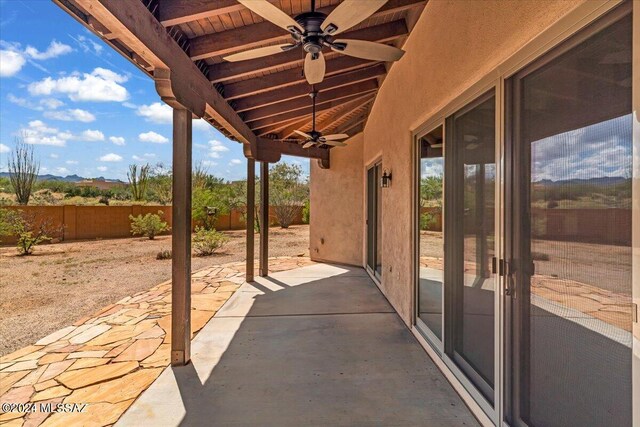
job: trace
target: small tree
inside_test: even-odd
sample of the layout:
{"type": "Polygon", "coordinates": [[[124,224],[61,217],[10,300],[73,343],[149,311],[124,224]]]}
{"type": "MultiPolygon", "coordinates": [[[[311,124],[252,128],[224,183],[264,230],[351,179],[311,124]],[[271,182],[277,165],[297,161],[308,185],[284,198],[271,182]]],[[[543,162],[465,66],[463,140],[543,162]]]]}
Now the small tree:
{"type": "Polygon", "coordinates": [[[24,256],[32,254],[35,247],[40,244],[46,241],[50,241],[53,228],[49,219],[42,220],[37,225],[35,215],[27,215],[21,211],[7,215],[10,221],[9,226],[11,234],[15,234],[17,238],[16,246],[19,254],[24,256]]]}
{"type": "Polygon", "coordinates": [[[303,177],[302,169],[299,165],[295,165],[284,163],[279,163],[270,169],[270,201],[273,206],[278,222],[282,228],[288,228],[296,217],[300,212],[309,195],[308,185],[303,177]]]}
{"type": "Polygon", "coordinates": [[[162,204],[170,204],[172,201],[172,171],[171,167],[168,167],[161,163],[159,163],[153,168],[149,181],[149,185],[153,198],[162,204]]]}
{"type": "Polygon", "coordinates": [[[149,179],[150,166],[147,164],[139,167],[135,164],[130,164],[127,176],[129,183],[129,188],[134,201],[143,201],[146,194],[149,179]]]}
{"type": "Polygon", "coordinates": [[[154,240],[156,235],[164,231],[169,230],[168,224],[160,218],[165,214],[161,211],[158,211],[158,214],[147,213],[145,216],[139,215],[135,217],[132,215],[128,216],[131,222],[131,231],[132,235],[140,235],[147,236],[149,240],[154,240]]]}
{"type": "Polygon", "coordinates": [[[31,196],[32,191],[38,175],[39,169],[39,162],[35,160],[33,146],[25,144],[23,135],[15,138],[16,144],[15,149],[11,154],[8,163],[8,168],[10,181],[16,196],[17,203],[21,205],[27,205],[31,196]]]}

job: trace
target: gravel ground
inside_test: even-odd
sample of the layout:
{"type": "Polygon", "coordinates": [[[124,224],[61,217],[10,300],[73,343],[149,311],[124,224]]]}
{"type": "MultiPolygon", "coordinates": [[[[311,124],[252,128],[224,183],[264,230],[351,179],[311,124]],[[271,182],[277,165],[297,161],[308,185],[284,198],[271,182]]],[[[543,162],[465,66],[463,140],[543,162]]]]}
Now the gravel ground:
{"type": "MultiPolygon", "coordinates": [[[[69,242],[38,247],[32,256],[19,257],[13,247],[0,247],[0,356],[33,343],[42,337],[125,297],[150,288],[171,278],[171,260],[156,260],[156,255],[161,249],[171,249],[171,236],[159,236],[154,241],[138,238],[69,242]]],[[[285,256],[308,255],[309,228],[304,226],[293,226],[288,229],[270,228],[269,256],[285,256]]],[[[245,259],[245,231],[228,231],[230,240],[220,254],[208,257],[192,257],[192,267],[193,271],[209,266],[245,259]]],[[[256,264],[258,257],[258,235],[256,235],[256,264]]]]}

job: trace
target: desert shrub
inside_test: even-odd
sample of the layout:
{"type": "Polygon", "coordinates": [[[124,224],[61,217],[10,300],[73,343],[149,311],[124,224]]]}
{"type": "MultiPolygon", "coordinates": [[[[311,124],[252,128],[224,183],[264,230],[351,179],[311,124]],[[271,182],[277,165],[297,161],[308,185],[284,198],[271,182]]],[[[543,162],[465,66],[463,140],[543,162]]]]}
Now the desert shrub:
{"type": "Polygon", "coordinates": [[[132,235],[142,235],[148,237],[149,240],[153,240],[157,234],[170,229],[167,223],[163,221],[161,217],[165,214],[161,211],[158,211],[158,214],[147,213],[145,216],[139,215],[135,217],[132,215],[128,216],[131,222],[131,231],[132,235]]]}
{"type": "Polygon", "coordinates": [[[227,243],[229,239],[226,235],[213,229],[209,230],[203,227],[196,227],[195,234],[192,239],[193,248],[198,256],[208,256],[213,254],[227,243]]]}
{"type": "Polygon", "coordinates": [[[20,255],[28,255],[32,254],[35,247],[42,243],[52,239],[53,229],[49,220],[44,220],[36,224],[34,215],[27,215],[21,212],[18,213],[14,212],[16,214],[11,216],[11,233],[17,236],[16,246],[20,255]]]}
{"type": "Polygon", "coordinates": [[[19,212],[9,209],[0,209],[0,242],[3,237],[13,235],[15,234],[15,224],[19,219],[19,212]]]}
{"type": "Polygon", "coordinates": [[[310,220],[310,202],[307,198],[307,200],[305,200],[302,212],[302,222],[305,224],[309,224],[310,220]]]}
{"type": "Polygon", "coordinates": [[[156,256],[157,261],[158,260],[162,260],[171,259],[172,257],[172,251],[169,249],[166,249],[159,251],[156,256]]]}
{"type": "Polygon", "coordinates": [[[559,203],[555,200],[550,200],[549,202],[548,200],[547,207],[548,209],[552,209],[558,207],[559,205],[559,203]]]}
{"type": "Polygon", "coordinates": [[[423,230],[431,230],[437,225],[438,219],[437,214],[433,212],[426,212],[421,214],[420,219],[420,229],[423,230]]]}
{"type": "Polygon", "coordinates": [[[147,164],[140,166],[135,164],[131,164],[127,173],[127,177],[129,182],[129,190],[134,201],[142,201],[145,197],[149,180],[150,172],[150,166],[147,164]]]}

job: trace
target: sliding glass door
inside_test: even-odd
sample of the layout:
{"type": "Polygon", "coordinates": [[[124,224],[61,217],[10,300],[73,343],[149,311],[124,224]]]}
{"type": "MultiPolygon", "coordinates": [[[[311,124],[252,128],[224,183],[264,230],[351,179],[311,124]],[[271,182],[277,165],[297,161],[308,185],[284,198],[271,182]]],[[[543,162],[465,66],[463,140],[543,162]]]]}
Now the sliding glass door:
{"type": "Polygon", "coordinates": [[[508,84],[511,140],[507,142],[507,156],[511,170],[507,185],[508,251],[511,268],[509,295],[511,343],[506,350],[511,362],[507,379],[511,392],[507,415],[511,425],[544,426],[632,426],[632,420],[632,230],[632,90],[632,23],[628,5],[614,12],[513,77],[508,84]]]}
{"type": "Polygon", "coordinates": [[[443,213],[443,186],[444,168],[443,145],[443,126],[441,125],[420,138],[418,142],[420,155],[418,191],[418,232],[419,276],[417,291],[417,321],[424,332],[430,335],[432,341],[441,343],[443,331],[443,300],[444,266],[443,213]]]}
{"type": "Polygon", "coordinates": [[[486,94],[451,116],[447,121],[446,163],[448,182],[445,192],[447,225],[445,231],[448,252],[446,280],[449,312],[446,317],[451,327],[446,350],[457,366],[492,406],[494,402],[495,367],[496,355],[495,278],[491,268],[494,255],[494,242],[496,167],[495,159],[496,135],[496,102],[495,89],[486,94]]]}
{"type": "Polygon", "coordinates": [[[382,209],[381,202],[381,198],[382,194],[381,189],[382,165],[378,163],[367,169],[367,268],[376,278],[381,278],[382,270],[382,263],[381,240],[382,230],[381,213],[382,209]]]}

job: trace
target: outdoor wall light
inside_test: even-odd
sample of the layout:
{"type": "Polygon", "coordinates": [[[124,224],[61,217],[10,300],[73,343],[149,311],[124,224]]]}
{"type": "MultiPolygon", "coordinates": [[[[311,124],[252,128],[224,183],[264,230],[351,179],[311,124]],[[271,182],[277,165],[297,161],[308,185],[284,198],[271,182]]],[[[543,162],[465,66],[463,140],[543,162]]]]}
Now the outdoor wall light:
{"type": "Polygon", "coordinates": [[[381,178],[381,187],[383,188],[387,188],[391,186],[392,175],[390,171],[388,171],[385,169],[381,178]]]}

